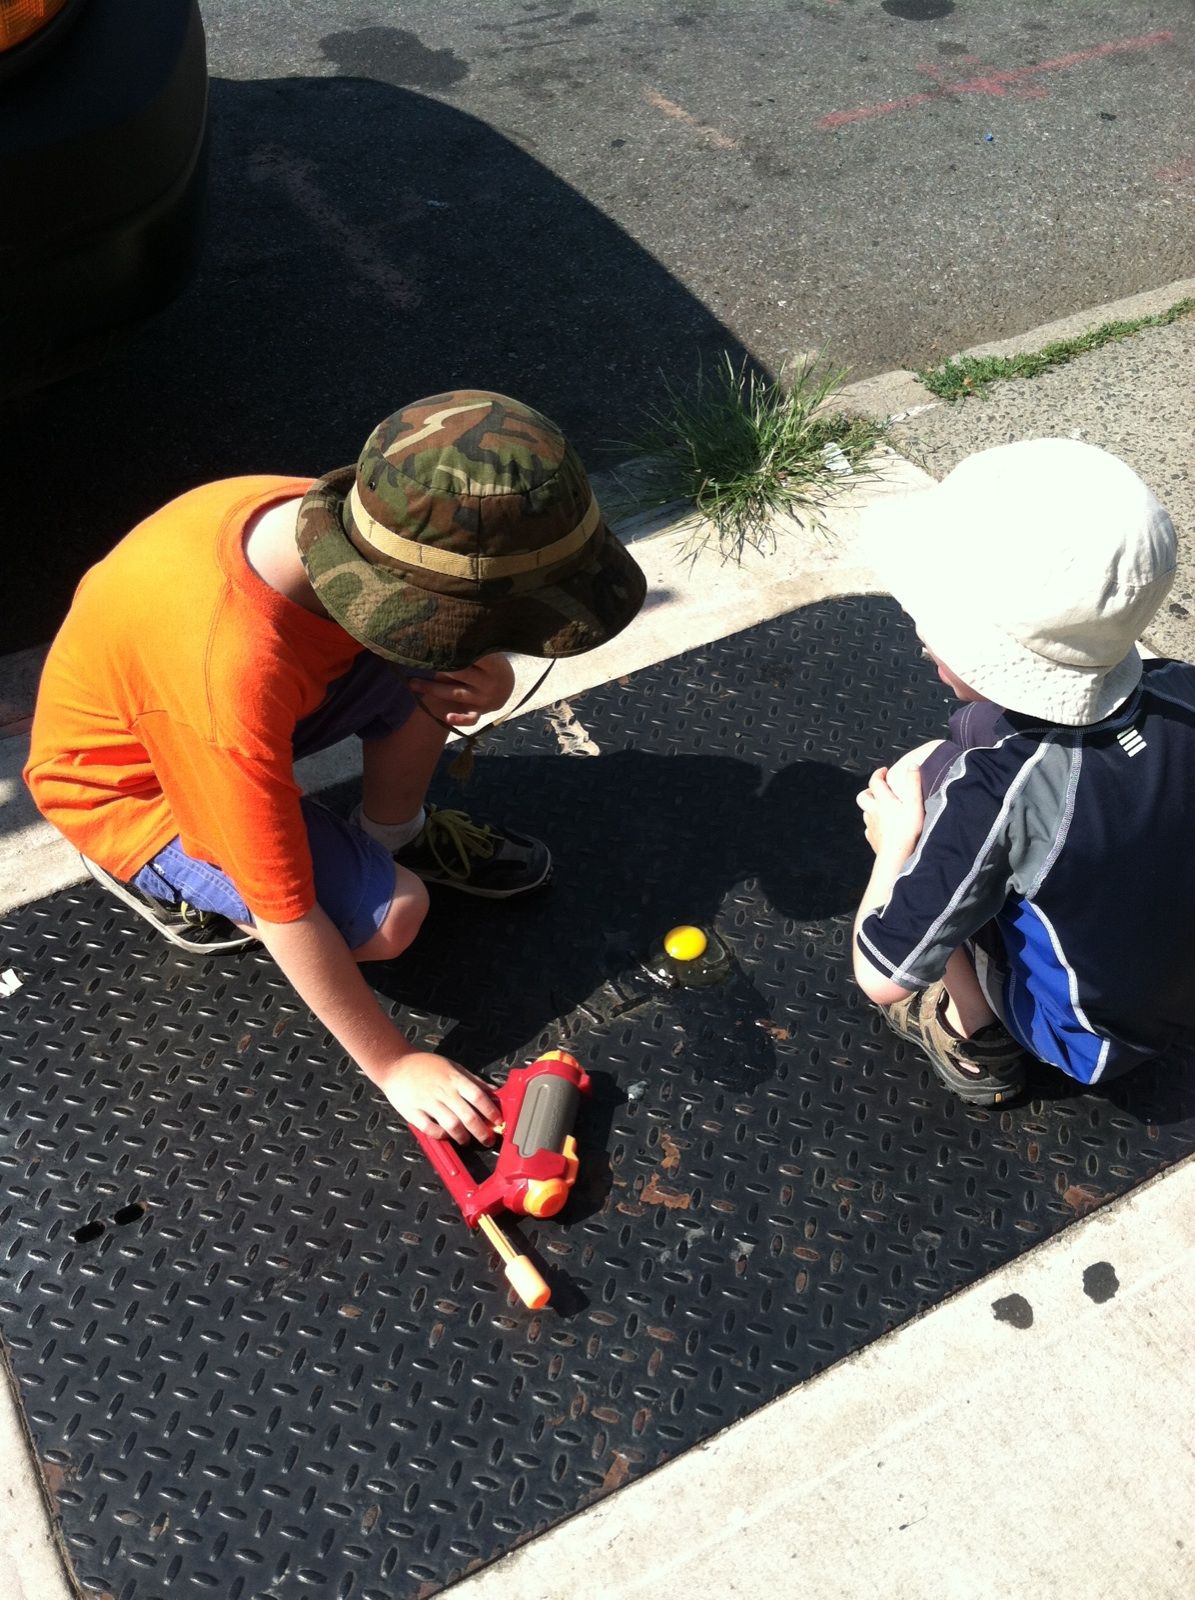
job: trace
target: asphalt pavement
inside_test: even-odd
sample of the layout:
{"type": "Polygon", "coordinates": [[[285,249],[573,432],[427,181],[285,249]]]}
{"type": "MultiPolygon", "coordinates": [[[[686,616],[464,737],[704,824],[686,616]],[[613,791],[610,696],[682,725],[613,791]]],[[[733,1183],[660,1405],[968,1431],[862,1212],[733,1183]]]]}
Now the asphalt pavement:
{"type": "MultiPolygon", "coordinates": [[[[296,74],[385,83],[482,120],[587,200],[663,267],[771,371],[797,352],[825,347],[860,376],[1024,330],[1069,311],[1181,277],[1192,257],[1191,9],[1180,0],[1096,0],[1052,5],[1009,0],[600,0],[592,5],[410,0],[367,22],[353,6],[291,7],[280,30],[278,5],[206,0],[214,70],[233,81],[296,74]]],[[[518,197],[486,180],[441,172],[436,197],[450,209],[488,192],[487,215],[518,197]]],[[[594,290],[617,323],[626,315],[629,285],[598,266],[594,290]]],[[[681,347],[665,363],[671,371],[687,358],[681,347]]]]}
{"type": "Polygon", "coordinates": [[[1164,283],[1189,271],[1195,245],[1195,157],[1189,111],[1193,23],[1185,0],[1098,0],[1043,6],[1031,0],[719,0],[607,0],[592,6],[413,0],[372,13],[353,5],[203,0],[212,76],[210,233],[198,275],[178,301],[93,372],[34,402],[0,434],[6,486],[5,650],[37,645],[53,635],[80,574],[148,511],[198,482],[242,472],[318,473],[353,459],[377,419],[411,398],[468,383],[513,393],[554,415],[593,464],[615,463],[667,383],[683,388],[724,355],[774,373],[812,349],[862,375],[931,360],[978,339],[1008,336],[1080,307],[1164,283]]]}

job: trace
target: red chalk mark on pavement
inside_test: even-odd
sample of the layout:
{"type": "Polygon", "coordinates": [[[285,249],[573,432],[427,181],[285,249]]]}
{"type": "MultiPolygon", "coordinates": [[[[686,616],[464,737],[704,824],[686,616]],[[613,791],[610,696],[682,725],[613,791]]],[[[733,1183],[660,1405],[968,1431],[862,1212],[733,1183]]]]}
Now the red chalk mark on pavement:
{"type": "Polygon", "coordinates": [[[1157,182],[1181,182],[1195,177],[1195,158],[1177,164],[1173,166],[1157,170],[1153,175],[1157,182]]]}
{"type": "Polygon", "coordinates": [[[644,94],[647,102],[670,118],[680,122],[701,135],[707,142],[720,149],[738,149],[737,141],[716,129],[702,123],[689,112],[657,91],[645,89],[644,94]]]}
{"type": "MultiPolygon", "coordinates": [[[[384,250],[375,244],[370,236],[337,208],[316,181],[311,166],[280,146],[262,145],[252,150],[248,170],[253,181],[278,183],[309,222],[329,237],[338,247],[356,276],[374,287],[390,305],[399,310],[414,310],[422,304],[423,293],[419,285],[392,264],[384,250]]],[[[421,213],[418,206],[408,200],[389,214],[392,222],[405,221],[421,213]]]]}
{"type": "Polygon", "coordinates": [[[981,94],[1000,97],[1012,92],[1037,98],[1047,92],[1039,86],[1026,89],[1017,87],[1040,75],[1065,70],[1109,55],[1149,49],[1156,45],[1173,43],[1174,35],[1172,31],[1160,31],[1151,34],[1111,41],[1018,69],[986,71],[972,78],[949,82],[943,80],[936,68],[918,68],[932,77],[939,86],[936,91],[923,92],[876,104],[825,114],[816,125],[821,129],[832,129],[940,100],[944,95],[981,94]]]}
{"type": "MultiPolygon", "coordinates": [[[[915,70],[928,76],[940,87],[944,94],[955,92],[957,86],[952,84],[946,77],[941,68],[934,64],[919,65],[915,70]]],[[[1014,87],[1011,92],[1016,98],[1044,98],[1048,92],[1044,86],[1033,84],[1021,84],[1014,87]]],[[[959,64],[976,64],[979,58],[975,57],[960,58],[959,64]]],[[[989,81],[985,78],[978,81],[985,84],[989,81]]]]}

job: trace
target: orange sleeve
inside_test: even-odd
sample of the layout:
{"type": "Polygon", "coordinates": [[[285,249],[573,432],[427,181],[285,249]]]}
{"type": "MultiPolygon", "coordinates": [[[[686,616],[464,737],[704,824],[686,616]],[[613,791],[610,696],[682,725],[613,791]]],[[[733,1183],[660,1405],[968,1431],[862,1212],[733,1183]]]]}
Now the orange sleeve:
{"type": "Polygon", "coordinates": [[[266,757],[261,751],[251,755],[211,742],[186,725],[160,713],[148,713],[139,718],[138,729],[158,774],[184,850],[221,868],[233,882],[251,912],[269,921],[288,922],[305,915],[316,902],[310,850],[289,750],[284,747],[266,757]]]}

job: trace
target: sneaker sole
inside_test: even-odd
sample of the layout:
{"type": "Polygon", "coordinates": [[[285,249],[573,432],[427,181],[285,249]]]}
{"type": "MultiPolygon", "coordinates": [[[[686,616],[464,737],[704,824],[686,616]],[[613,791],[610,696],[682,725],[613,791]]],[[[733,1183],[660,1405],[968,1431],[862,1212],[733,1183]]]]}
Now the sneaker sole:
{"type": "Polygon", "coordinates": [[[242,949],[259,942],[254,936],[238,934],[235,939],[200,942],[191,941],[166,926],[154,916],[153,911],[134,896],[114,877],[88,858],[80,856],[90,877],[137,914],[169,942],[192,953],[203,954],[242,949]]]}

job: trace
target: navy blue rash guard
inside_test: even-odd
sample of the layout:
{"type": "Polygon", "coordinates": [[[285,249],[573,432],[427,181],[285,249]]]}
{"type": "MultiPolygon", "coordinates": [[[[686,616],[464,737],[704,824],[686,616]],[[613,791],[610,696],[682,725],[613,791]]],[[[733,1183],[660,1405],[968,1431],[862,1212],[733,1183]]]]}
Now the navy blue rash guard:
{"type": "Polygon", "coordinates": [[[859,946],[872,964],[902,987],[918,990],[941,978],[951,952],[967,942],[990,1002],[1025,1049],[1084,1083],[1110,1078],[1195,1036],[1195,667],[1170,660],[1145,661],[1141,683],[1116,714],[1082,729],[1042,723],[983,701],[964,705],[950,718],[950,738],[922,768],[927,799],[925,828],[886,905],[866,916],[859,929],[859,946]]]}

